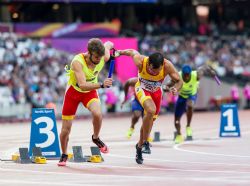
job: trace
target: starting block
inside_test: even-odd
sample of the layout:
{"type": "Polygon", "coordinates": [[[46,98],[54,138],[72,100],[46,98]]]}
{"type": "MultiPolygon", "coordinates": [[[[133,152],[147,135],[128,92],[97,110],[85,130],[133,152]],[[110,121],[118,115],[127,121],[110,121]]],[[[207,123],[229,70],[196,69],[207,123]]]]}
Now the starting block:
{"type": "Polygon", "coordinates": [[[34,147],[32,150],[32,157],[31,159],[33,163],[40,164],[46,164],[47,162],[46,158],[42,156],[41,148],[39,147],[34,147]]]}
{"type": "Polygon", "coordinates": [[[82,147],[80,146],[72,146],[73,153],[69,153],[68,156],[68,160],[71,162],[86,162],[87,160],[87,159],[83,154],[82,147]]]}
{"type": "Polygon", "coordinates": [[[73,161],[73,153],[68,153],[68,159],[69,161],[73,161]]]}
{"type": "Polygon", "coordinates": [[[186,136],[185,142],[186,141],[192,141],[193,139],[193,137],[191,136],[186,136]]]}
{"type": "Polygon", "coordinates": [[[80,146],[75,146],[71,147],[73,148],[73,161],[76,162],[86,162],[87,161],[85,157],[83,155],[82,147],[80,146]]]}
{"type": "Polygon", "coordinates": [[[103,156],[102,158],[101,153],[98,147],[90,147],[91,151],[91,155],[89,156],[84,156],[83,154],[82,147],[80,146],[73,146],[72,149],[73,149],[73,153],[69,153],[68,156],[68,160],[71,162],[86,162],[99,163],[104,161],[103,156]]]}
{"type": "Polygon", "coordinates": [[[103,162],[102,157],[99,155],[94,155],[90,156],[88,161],[94,163],[99,163],[103,162]]]}
{"type": "Polygon", "coordinates": [[[35,156],[36,157],[32,157],[32,163],[41,164],[46,164],[47,162],[46,158],[45,157],[41,157],[35,156]]]}
{"type": "Polygon", "coordinates": [[[19,148],[19,153],[20,157],[18,158],[16,162],[19,163],[23,164],[27,164],[32,163],[32,162],[29,156],[28,148],[19,148]]]}
{"type": "Polygon", "coordinates": [[[14,154],[12,154],[12,159],[11,157],[12,161],[16,162],[19,161],[20,157],[20,154],[16,153],[14,154]]]}
{"type": "Polygon", "coordinates": [[[41,164],[45,164],[46,162],[46,158],[42,156],[41,149],[38,147],[34,147],[32,150],[33,155],[32,156],[30,159],[29,152],[28,148],[19,148],[19,153],[17,153],[13,154],[11,158],[12,160],[13,161],[17,163],[25,164],[34,163],[41,164]]]}
{"type": "MultiPolygon", "coordinates": [[[[104,160],[102,156],[99,148],[97,147],[92,147],[94,146],[90,147],[92,156],[100,156],[103,163],[104,160]]],[[[91,157],[91,156],[90,155],[90,157],[91,157]]]]}
{"type": "Polygon", "coordinates": [[[155,132],[154,135],[154,140],[152,141],[156,142],[159,142],[160,140],[160,132],[155,132]]]}

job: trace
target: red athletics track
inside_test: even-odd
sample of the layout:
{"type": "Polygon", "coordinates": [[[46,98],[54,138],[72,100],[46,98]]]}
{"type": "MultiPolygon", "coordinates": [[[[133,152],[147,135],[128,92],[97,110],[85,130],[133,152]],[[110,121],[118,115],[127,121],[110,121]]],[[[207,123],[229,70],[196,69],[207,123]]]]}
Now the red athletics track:
{"type": "MultiPolygon", "coordinates": [[[[138,124],[134,135],[130,140],[126,139],[125,135],[130,123],[130,117],[116,118],[104,118],[101,134],[102,139],[108,144],[111,152],[107,155],[103,155],[105,161],[102,163],[68,163],[67,167],[58,167],[56,160],[51,160],[46,164],[42,165],[34,164],[18,164],[7,161],[0,161],[0,185],[16,185],[20,186],[35,185],[57,185],[61,186],[104,185],[114,185],[129,186],[133,185],[168,186],[250,186],[250,111],[240,111],[239,116],[242,138],[219,138],[220,112],[200,113],[195,113],[192,124],[194,139],[192,142],[185,142],[180,145],[173,145],[173,115],[169,114],[160,116],[156,122],[152,132],[160,131],[162,141],[158,142],[152,142],[152,155],[144,155],[144,165],[138,165],[135,161],[135,146],[138,136],[140,123],[138,124]]],[[[0,133],[0,157],[3,159],[10,158],[12,153],[17,151],[18,147],[28,147],[29,141],[30,127],[30,123],[14,124],[5,125],[2,123],[0,133]]],[[[72,145],[79,145],[83,146],[83,150],[86,155],[90,154],[89,146],[93,146],[90,138],[92,133],[92,127],[90,118],[83,120],[78,120],[74,122],[70,139],[69,152],[72,145]]],[[[62,121],[58,121],[58,131],[60,131],[62,121]]],[[[185,124],[185,117],[181,122],[185,124]]]]}

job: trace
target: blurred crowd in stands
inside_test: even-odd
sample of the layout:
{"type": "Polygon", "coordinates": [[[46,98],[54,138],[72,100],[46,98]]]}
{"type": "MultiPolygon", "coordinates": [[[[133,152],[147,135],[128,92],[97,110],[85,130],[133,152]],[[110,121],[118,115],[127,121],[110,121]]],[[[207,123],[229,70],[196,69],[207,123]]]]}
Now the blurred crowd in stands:
{"type": "Polygon", "coordinates": [[[13,97],[8,99],[10,103],[24,103],[29,102],[35,107],[40,107],[51,101],[56,102],[62,102],[65,89],[66,78],[64,72],[64,66],[68,63],[72,56],[63,52],[54,49],[39,40],[17,37],[15,34],[3,33],[0,36],[0,86],[8,87],[13,97]]]}
{"type": "Polygon", "coordinates": [[[166,55],[170,60],[174,64],[180,67],[183,64],[190,64],[194,69],[205,64],[209,64],[215,68],[219,76],[223,77],[224,76],[230,77],[235,76],[235,78],[241,78],[245,82],[250,79],[250,38],[246,37],[236,36],[216,37],[194,36],[187,36],[183,37],[177,36],[175,37],[167,35],[155,36],[148,35],[140,41],[140,45],[141,53],[148,55],[154,51],[160,51],[166,55]]]}
{"type": "Polygon", "coordinates": [[[165,19],[167,18],[156,15],[154,19],[145,23],[141,22],[137,23],[132,26],[132,31],[136,32],[137,33],[141,33],[156,36],[168,33],[172,35],[183,35],[187,34],[202,35],[216,36],[223,35],[236,35],[245,34],[249,33],[249,29],[245,26],[245,22],[241,19],[237,21],[232,20],[229,22],[222,22],[219,24],[212,20],[208,22],[206,21],[205,21],[198,23],[195,22],[193,23],[187,21],[182,24],[180,22],[177,18],[173,17],[169,19],[165,19]]]}
{"type": "MultiPolygon", "coordinates": [[[[44,107],[53,103],[62,104],[63,102],[64,94],[67,82],[67,77],[64,69],[65,65],[70,63],[73,58],[73,54],[68,53],[56,50],[49,45],[38,39],[34,39],[19,37],[12,33],[0,33],[0,107],[18,104],[30,103],[32,108],[44,107]]],[[[108,111],[112,111],[120,93],[121,83],[115,78],[114,87],[111,89],[107,89],[107,92],[100,91],[102,97],[108,106],[108,111]]],[[[104,79],[104,74],[107,74],[107,68],[105,73],[100,76],[100,79],[104,79]]]]}
{"type": "MultiPolygon", "coordinates": [[[[34,107],[43,107],[48,103],[52,102],[61,104],[63,101],[63,97],[66,85],[67,79],[64,68],[66,64],[69,64],[73,57],[73,54],[69,54],[65,52],[56,50],[49,45],[38,39],[23,38],[11,33],[0,33],[0,96],[1,104],[4,104],[4,99],[8,104],[29,103],[34,107]]],[[[204,64],[209,64],[213,66],[221,77],[230,77],[234,76],[245,82],[243,86],[249,81],[250,73],[250,39],[246,37],[235,36],[229,37],[222,37],[184,36],[172,36],[166,35],[154,36],[147,34],[139,43],[139,49],[142,54],[148,55],[154,51],[158,50],[164,53],[166,57],[170,59],[176,66],[181,67],[182,64],[190,64],[194,69],[204,64]]],[[[117,101],[123,99],[121,94],[122,86],[120,82],[115,77],[115,85],[113,89],[101,90],[101,96],[108,106],[108,111],[114,112],[117,101]]],[[[250,92],[250,87],[246,85],[245,95],[249,108],[250,92]]],[[[99,78],[102,79],[105,75],[107,71],[99,78]]],[[[163,106],[167,105],[166,101],[163,101],[163,106]]]]}

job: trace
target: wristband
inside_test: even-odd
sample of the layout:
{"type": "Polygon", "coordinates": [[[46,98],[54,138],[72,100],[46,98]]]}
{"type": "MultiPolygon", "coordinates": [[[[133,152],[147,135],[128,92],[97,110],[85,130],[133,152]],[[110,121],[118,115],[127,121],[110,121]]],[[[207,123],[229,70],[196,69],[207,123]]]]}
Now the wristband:
{"type": "Polygon", "coordinates": [[[100,88],[104,88],[104,85],[101,81],[100,86],[100,88]]]}

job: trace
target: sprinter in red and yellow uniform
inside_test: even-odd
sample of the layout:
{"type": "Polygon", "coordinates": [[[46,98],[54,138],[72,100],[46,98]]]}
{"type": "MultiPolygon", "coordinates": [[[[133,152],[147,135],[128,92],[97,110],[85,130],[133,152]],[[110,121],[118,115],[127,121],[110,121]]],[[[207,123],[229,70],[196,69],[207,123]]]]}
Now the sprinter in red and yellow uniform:
{"type": "Polygon", "coordinates": [[[157,117],[159,113],[160,109],[162,94],[162,82],[164,81],[165,77],[169,75],[171,79],[171,86],[170,90],[174,95],[181,88],[182,82],[179,75],[177,71],[171,62],[164,58],[162,54],[158,52],[153,53],[149,57],[141,55],[136,50],[130,49],[122,50],[116,51],[116,56],[125,55],[133,57],[134,62],[138,69],[138,81],[135,86],[135,91],[137,100],[139,101],[144,110],[143,123],[140,132],[140,137],[139,141],[136,145],[136,162],[142,165],[143,161],[142,153],[146,153],[150,154],[151,152],[147,139],[148,137],[154,121],[157,117]]]}
{"type": "Polygon", "coordinates": [[[105,62],[109,61],[110,55],[110,51],[113,47],[113,43],[109,41],[103,44],[101,40],[97,38],[94,38],[89,40],[87,48],[89,50],[85,53],[81,53],[75,56],[72,61],[70,66],[67,70],[69,78],[68,83],[65,94],[62,112],[62,127],[61,131],[60,136],[62,155],[60,160],[58,164],[60,166],[65,166],[68,157],[67,152],[67,148],[69,139],[69,135],[71,130],[72,124],[79,103],[81,103],[91,112],[93,119],[93,130],[92,140],[99,148],[102,153],[108,153],[108,147],[99,139],[99,135],[102,123],[102,116],[100,103],[97,91],[100,88],[104,88],[112,86],[112,79],[110,78],[105,79],[103,82],[98,82],[98,75],[104,66],[105,62]]]}

